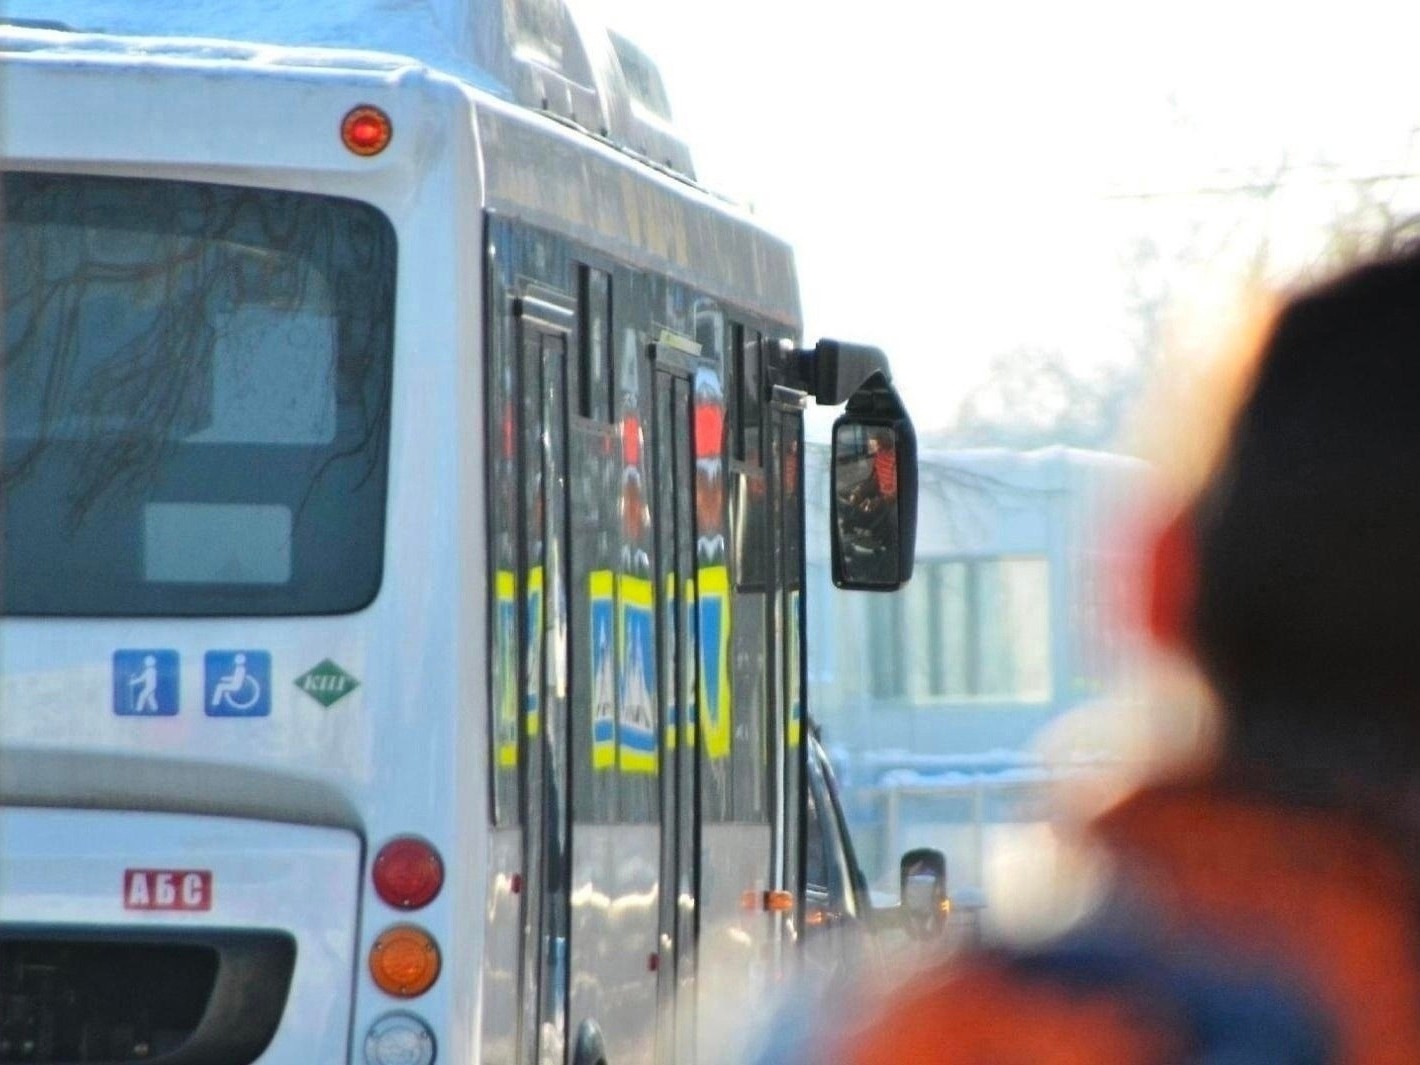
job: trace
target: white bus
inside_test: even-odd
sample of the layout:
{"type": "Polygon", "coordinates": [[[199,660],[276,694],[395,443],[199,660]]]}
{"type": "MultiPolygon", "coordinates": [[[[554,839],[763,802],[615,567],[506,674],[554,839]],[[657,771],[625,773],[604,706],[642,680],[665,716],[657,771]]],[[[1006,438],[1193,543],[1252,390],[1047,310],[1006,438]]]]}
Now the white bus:
{"type": "Polygon", "coordinates": [[[800,931],[848,916],[805,904],[804,781],[802,405],[845,403],[842,470],[867,469],[866,436],[898,438],[896,540],[876,548],[865,583],[894,588],[911,572],[912,432],[879,352],[826,342],[803,350],[791,250],[693,181],[688,153],[671,129],[659,74],[640,51],[556,2],[293,5],[273,23],[272,5],[110,0],[6,0],[0,32],[3,406],[0,476],[0,1063],[155,1062],[163,1065],[710,1062],[745,1023],[724,996],[792,971],[800,931]]]}

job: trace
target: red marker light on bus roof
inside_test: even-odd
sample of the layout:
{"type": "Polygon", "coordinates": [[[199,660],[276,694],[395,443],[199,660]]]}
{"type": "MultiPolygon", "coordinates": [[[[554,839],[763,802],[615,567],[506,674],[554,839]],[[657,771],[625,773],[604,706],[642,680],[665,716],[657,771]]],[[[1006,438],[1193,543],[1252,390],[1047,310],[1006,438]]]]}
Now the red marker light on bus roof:
{"type": "Polygon", "coordinates": [[[380,898],[391,906],[405,910],[414,910],[425,906],[437,896],[442,886],[444,875],[443,863],[438,853],[430,843],[415,837],[399,837],[384,845],[377,854],[372,867],[372,878],[375,889],[380,898]]]}
{"type": "Polygon", "coordinates": [[[348,112],[342,121],[341,132],[343,142],[352,153],[366,157],[376,155],[386,148],[392,137],[392,124],[388,116],[380,109],[369,105],[361,105],[348,112]]]}

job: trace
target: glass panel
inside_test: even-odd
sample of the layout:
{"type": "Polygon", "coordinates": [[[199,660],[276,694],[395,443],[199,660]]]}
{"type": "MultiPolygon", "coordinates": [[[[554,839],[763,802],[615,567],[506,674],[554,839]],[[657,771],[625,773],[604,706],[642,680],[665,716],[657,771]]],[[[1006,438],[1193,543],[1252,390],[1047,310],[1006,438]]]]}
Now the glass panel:
{"type": "MultiPolygon", "coordinates": [[[[901,668],[898,657],[901,646],[901,629],[911,621],[903,599],[874,596],[865,603],[864,613],[868,621],[867,639],[870,692],[877,698],[893,698],[908,694],[906,671],[901,668]]],[[[915,580],[908,585],[909,590],[916,584],[915,580]]]]}
{"type": "Polygon", "coordinates": [[[1050,644],[1048,606],[1048,567],[1045,559],[1004,559],[979,563],[979,681],[977,694],[1040,702],[1050,697],[1050,644]]]}
{"type": "Polygon", "coordinates": [[[143,580],[176,583],[284,584],[290,580],[292,570],[291,547],[293,516],[289,507],[269,504],[149,503],[143,507],[143,580]]]}
{"type": "Polygon", "coordinates": [[[749,591],[764,591],[769,581],[769,530],[767,479],[763,470],[735,470],[734,475],[734,493],[732,514],[735,555],[736,588],[749,591]]]}
{"type": "Polygon", "coordinates": [[[395,260],[395,235],[385,218],[369,205],[323,196],[178,182],[16,173],[4,175],[3,463],[0,467],[0,521],[6,529],[1,600],[7,613],[129,615],[334,613],[359,609],[375,595],[381,576],[395,260]]]}
{"type": "Polygon", "coordinates": [[[805,800],[806,810],[804,829],[805,866],[804,877],[806,887],[826,894],[829,890],[829,876],[827,856],[824,844],[824,825],[813,788],[808,788],[805,800]]]}
{"type": "MultiPolygon", "coordinates": [[[[1048,564],[1042,558],[1011,558],[921,563],[913,580],[882,610],[901,613],[903,655],[891,661],[909,663],[884,672],[881,683],[891,687],[894,673],[905,673],[907,694],[915,698],[980,698],[1039,701],[1050,697],[1050,668],[1048,564]]],[[[875,652],[887,650],[883,641],[876,641],[875,652]]]]}
{"type": "Polygon", "coordinates": [[[731,686],[730,635],[736,621],[731,618],[731,593],[726,565],[724,437],[724,396],[717,374],[702,370],[695,375],[693,390],[693,428],[695,467],[696,569],[695,573],[697,661],[697,736],[702,754],[702,808],[705,821],[725,821],[731,818],[729,773],[733,731],[733,711],[731,686]]]}
{"type": "Polygon", "coordinates": [[[931,624],[938,605],[936,597],[939,593],[929,571],[919,574],[894,596],[881,598],[884,612],[901,615],[892,647],[880,648],[885,657],[884,668],[900,676],[896,682],[900,692],[914,698],[925,698],[937,693],[936,677],[942,667],[938,656],[931,651],[931,624]]]}
{"type": "Polygon", "coordinates": [[[572,546],[570,575],[573,769],[575,819],[602,824],[616,820],[617,797],[616,732],[618,694],[616,678],[615,567],[618,521],[616,489],[618,469],[615,438],[610,428],[584,425],[573,430],[570,456],[572,509],[568,519],[572,546]]]}
{"type": "MultiPolygon", "coordinates": [[[[522,731],[527,740],[525,750],[537,753],[542,721],[543,687],[545,551],[544,500],[543,486],[542,359],[541,335],[524,325],[522,349],[522,457],[521,470],[523,546],[522,599],[523,670],[522,683],[522,731]]],[[[540,794],[541,758],[534,754],[526,760],[524,771],[530,801],[540,794]]]]}
{"type": "Polygon", "coordinates": [[[545,781],[542,792],[545,872],[542,893],[545,971],[542,981],[542,1019],[544,1028],[565,1033],[568,983],[567,946],[570,930],[570,833],[568,823],[569,745],[567,726],[566,594],[563,585],[566,560],[565,434],[566,406],[563,373],[568,353],[565,335],[541,336],[543,441],[541,483],[543,487],[542,512],[545,563],[543,571],[543,750],[545,781]]]}
{"type": "Polygon", "coordinates": [[[613,420],[612,404],[610,278],[605,272],[584,266],[581,270],[580,316],[580,368],[578,397],[579,415],[608,423],[613,420]]]}
{"type": "Polygon", "coordinates": [[[761,426],[763,406],[763,385],[761,373],[761,340],[759,332],[737,329],[735,333],[741,337],[736,379],[738,404],[736,457],[753,466],[762,466],[761,426]]]}
{"type": "Polygon", "coordinates": [[[512,338],[512,318],[507,315],[495,315],[489,357],[490,424],[488,444],[489,466],[489,530],[492,573],[490,703],[492,740],[494,824],[501,826],[518,824],[521,820],[519,719],[520,715],[517,527],[519,519],[517,360],[512,338]]]}
{"type": "Polygon", "coordinates": [[[771,608],[770,595],[767,591],[737,592],[732,592],[733,622],[731,630],[732,659],[730,669],[733,714],[732,734],[733,819],[739,822],[757,822],[767,819],[769,812],[767,797],[768,779],[770,706],[768,641],[771,637],[767,614],[771,608]]]}
{"type": "Polygon", "coordinates": [[[778,465],[781,507],[778,525],[784,571],[780,598],[783,627],[780,694],[781,716],[785,736],[784,783],[783,791],[785,808],[784,887],[797,892],[801,885],[800,852],[803,828],[800,790],[803,785],[804,736],[803,633],[802,543],[803,513],[800,489],[802,469],[801,420],[798,416],[776,412],[771,419],[777,430],[776,457],[778,465]]]}
{"type": "Polygon", "coordinates": [[[835,547],[841,580],[856,585],[893,587],[899,583],[900,561],[897,434],[893,426],[864,424],[841,420],[834,427],[833,451],[835,547]]]}
{"type": "Polygon", "coordinates": [[[935,592],[934,600],[937,610],[934,626],[938,635],[940,668],[936,693],[950,697],[966,697],[974,693],[974,634],[972,630],[968,565],[962,562],[938,563],[931,567],[935,592]]]}
{"type": "Polygon", "coordinates": [[[632,327],[623,332],[618,364],[620,468],[616,495],[620,528],[620,552],[616,582],[616,631],[619,707],[616,738],[621,821],[648,822],[658,818],[657,774],[659,769],[658,724],[658,686],[655,629],[656,592],[652,556],[654,544],[652,484],[647,452],[651,385],[643,351],[643,337],[632,327]]]}

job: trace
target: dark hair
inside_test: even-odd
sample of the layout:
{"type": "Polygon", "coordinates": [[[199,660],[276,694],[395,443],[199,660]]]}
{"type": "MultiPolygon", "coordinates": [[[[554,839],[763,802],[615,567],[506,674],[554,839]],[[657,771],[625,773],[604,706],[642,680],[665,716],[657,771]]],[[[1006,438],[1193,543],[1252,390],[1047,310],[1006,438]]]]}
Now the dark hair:
{"type": "Polygon", "coordinates": [[[1193,516],[1199,573],[1192,637],[1202,666],[1224,703],[1227,741],[1235,753],[1252,759],[1420,769],[1420,258],[1413,254],[1365,266],[1290,301],[1264,345],[1251,391],[1244,398],[1219,467],[1197,500],[1193,516]]]}

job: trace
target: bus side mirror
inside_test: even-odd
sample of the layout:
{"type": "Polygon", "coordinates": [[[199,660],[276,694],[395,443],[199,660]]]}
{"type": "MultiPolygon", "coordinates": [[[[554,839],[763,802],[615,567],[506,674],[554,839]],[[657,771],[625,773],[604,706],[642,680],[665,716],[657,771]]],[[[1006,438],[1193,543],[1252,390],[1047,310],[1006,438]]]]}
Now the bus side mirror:
{"type": "Polygon", "coordinates": [[[939,935],[944,929],[950,910],[950,903],[947,891],[947,868],[944,854],[939,850],[931,848],[918,848],[904,853],[900,862],[901,909],[905,925],[912,929],[939,935]]]}
{"type": "Polygon", "coordinates": [[[911,576],[914,558],[917,499],[917,460],[915,435],[909,420],[848,412],[834,423],[831,468],[833,580],[837,586],[848,589],[890,591],[900,588],[911,576]]]}

